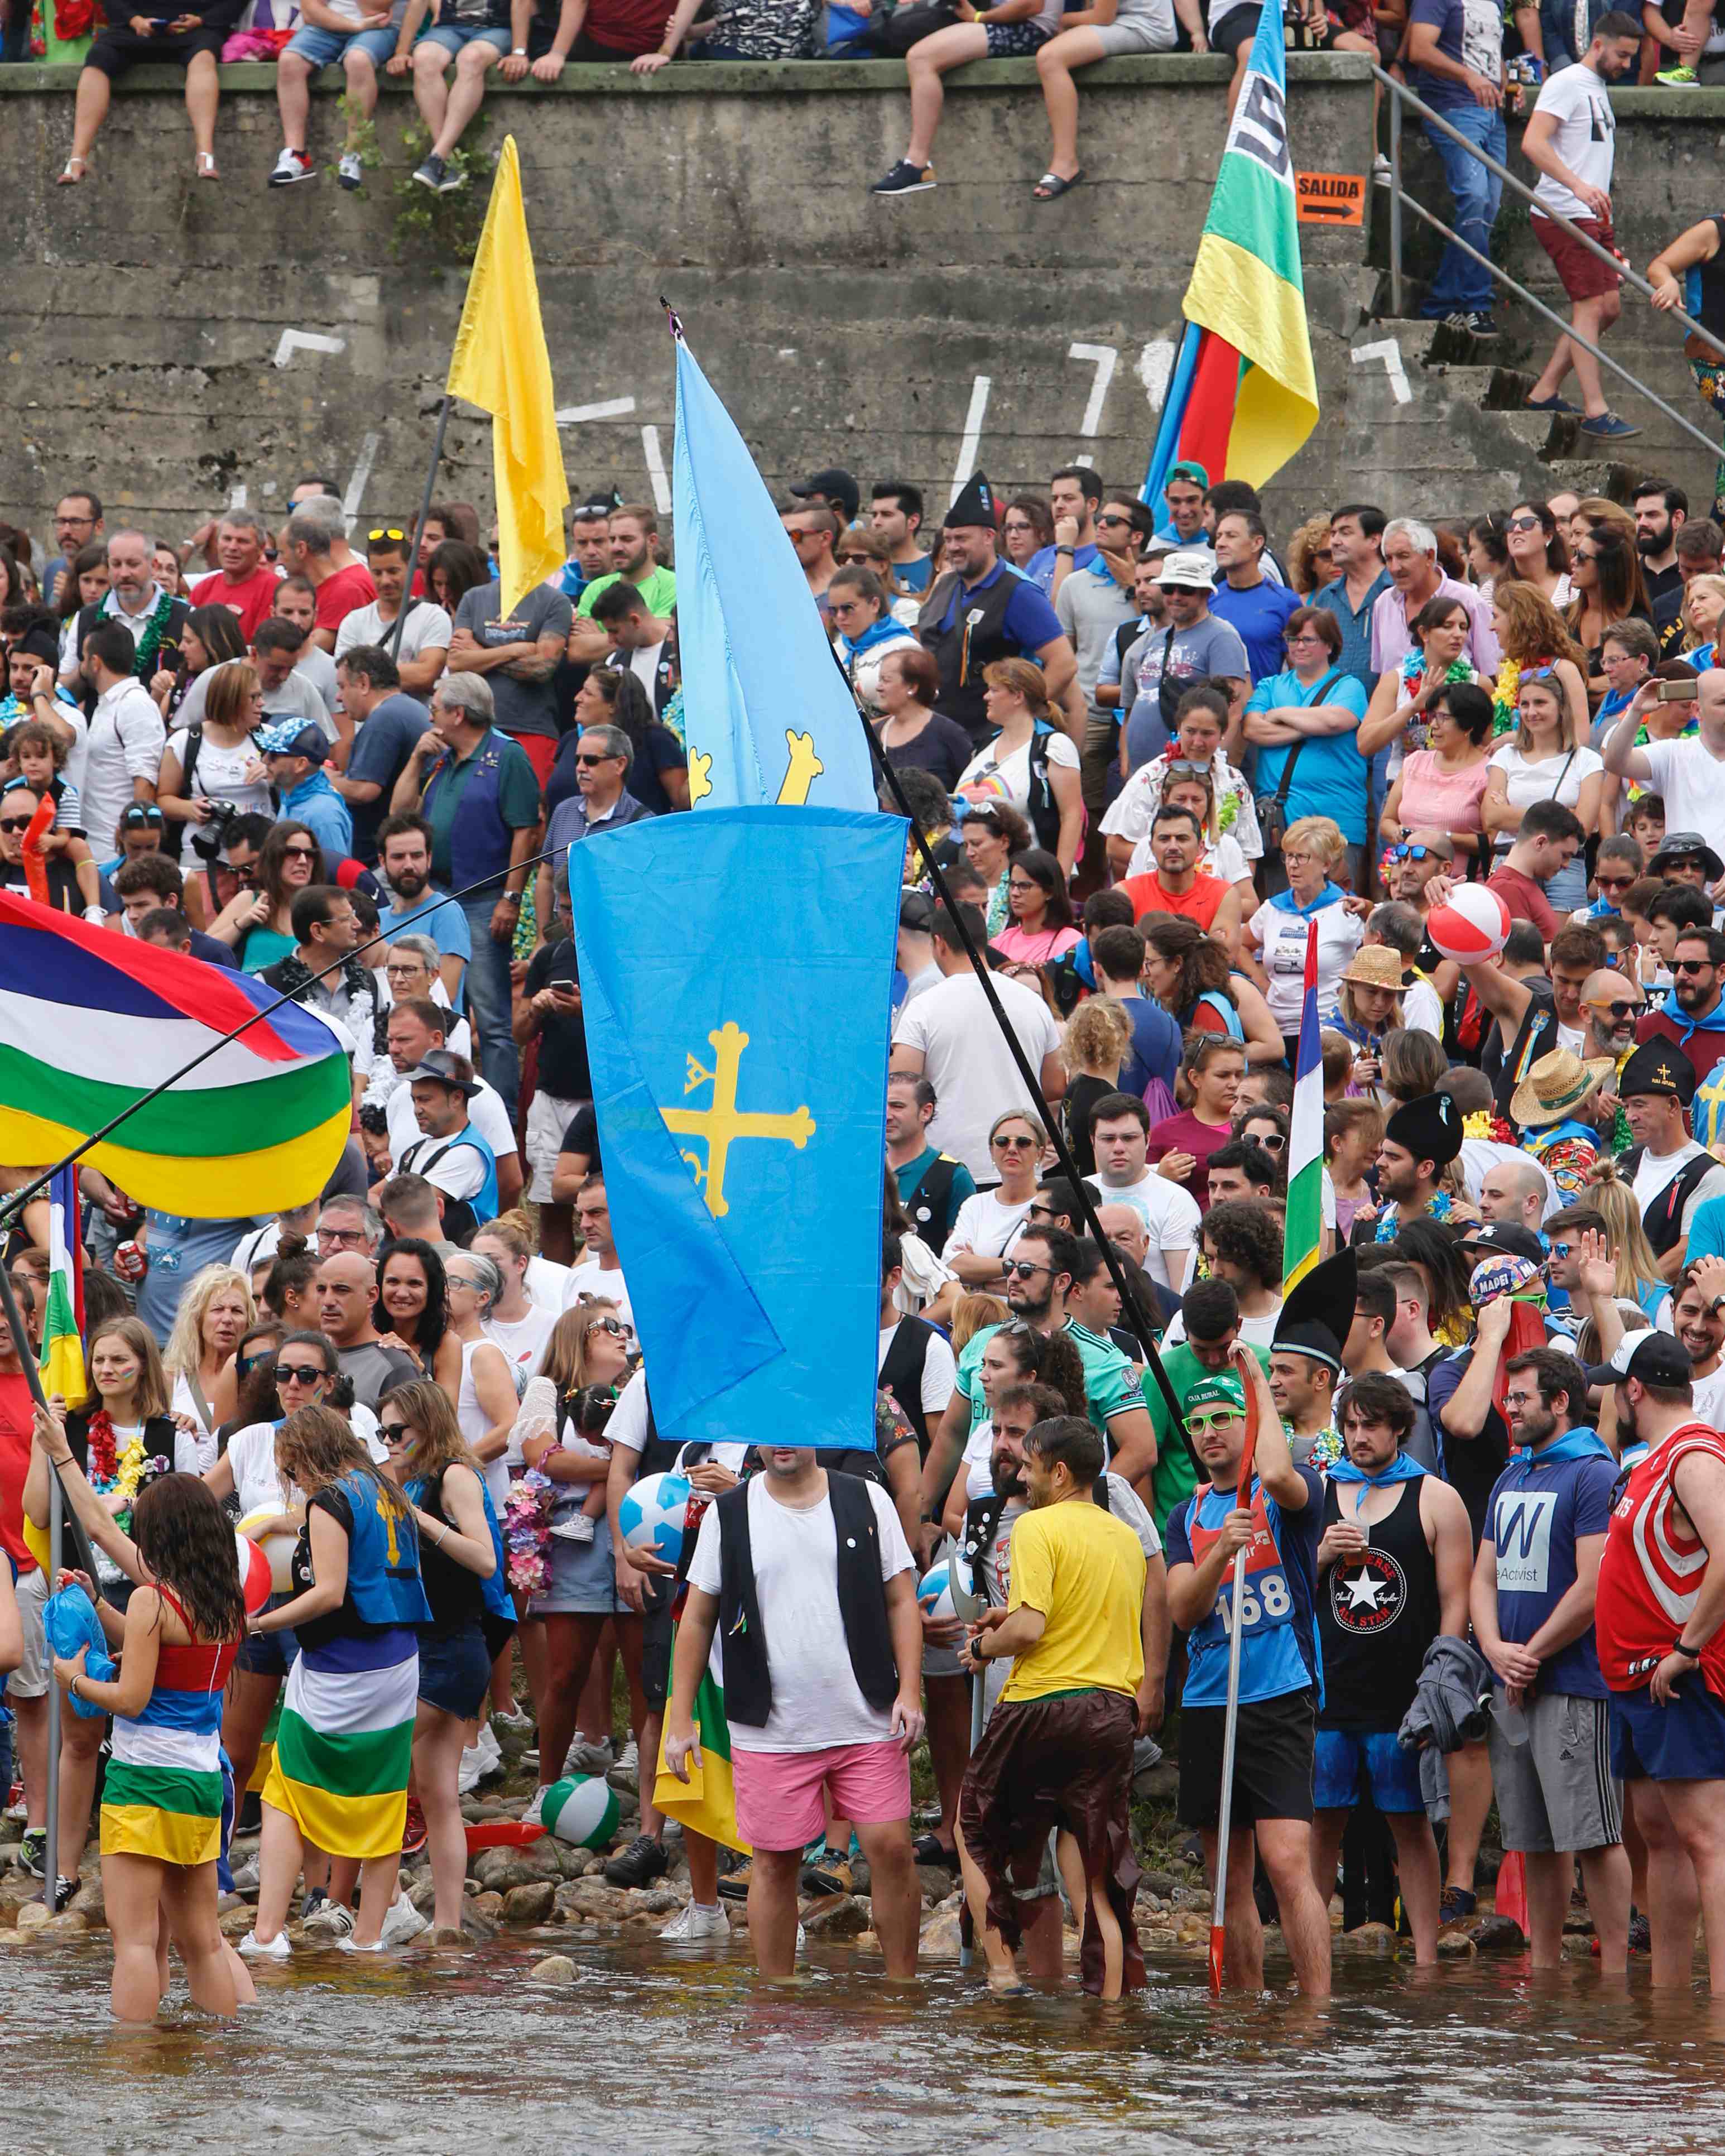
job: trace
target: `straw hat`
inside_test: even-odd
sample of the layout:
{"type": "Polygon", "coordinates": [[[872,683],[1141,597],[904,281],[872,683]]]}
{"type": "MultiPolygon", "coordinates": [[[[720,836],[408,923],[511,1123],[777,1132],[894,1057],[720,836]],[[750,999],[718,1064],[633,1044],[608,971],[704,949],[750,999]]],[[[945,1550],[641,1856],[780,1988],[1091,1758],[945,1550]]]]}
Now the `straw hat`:
{"type": "Polygon", "coordinates": [[[1512,1120],[1524,1128],[1538,1128],[1563,1120],[1615,1068],[1615,1060],[1609,1056],[1581,1060],[1568,1050],[1560,1049],[1538,1060],[1512,1096],[1510,1111],[1512,1120]]]}
{"type": "Polygon", "coordinates": [[[1339,980],[1363,987],[1384,988],[1399,995],[1404,991],[1403,963],[1399,954],[1385,945],[1360,947],[1339,980]]]}

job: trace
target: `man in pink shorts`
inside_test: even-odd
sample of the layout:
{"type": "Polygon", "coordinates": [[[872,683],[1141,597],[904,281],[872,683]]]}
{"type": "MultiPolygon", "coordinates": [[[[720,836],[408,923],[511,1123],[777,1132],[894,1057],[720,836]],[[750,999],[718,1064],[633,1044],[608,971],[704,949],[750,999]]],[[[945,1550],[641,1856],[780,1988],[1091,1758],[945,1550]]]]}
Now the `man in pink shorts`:
{"type": "Polygon", "coordinates": [[[829,1815],[852,1821],[870,1869],[873,1918],[890,1977],[911,1977],[916,1969],[919,1900],[910,1835],[909,1753],[925,1727],[919,1689],[922,1643],[912,1558],[887,1491],[868,1480],[823,1470],[812,1447],[761,1447],[764,1471],[720,1498],[703,1517],[688,1575],[689,1597],[678,1629],[665,1734],[665,1767],[681,1779],[701,1758],[692,1717],[697,1686],[719,1638],[738,1830],[754,1851],[747,1907],[751,1938],[762,1976],[788,1976],[796,1954],[798,1877],[805,1845],[824,1832],[829,1815]]]}

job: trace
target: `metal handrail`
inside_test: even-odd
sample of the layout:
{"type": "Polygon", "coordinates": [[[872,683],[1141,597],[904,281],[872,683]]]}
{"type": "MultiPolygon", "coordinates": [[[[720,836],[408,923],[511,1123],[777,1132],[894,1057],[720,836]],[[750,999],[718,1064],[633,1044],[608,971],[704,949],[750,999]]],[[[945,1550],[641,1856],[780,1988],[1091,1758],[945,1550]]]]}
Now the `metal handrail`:
{"type": "MultiPolygon", "coordinates": [[[[1390,300],[1392,314],[1400,316],[1403,299],[1402,216],[1404,204],[1590,355],[1622,379],[1716,458],[1719,444],[1661,398],[1629,369],[1578,333],[1570,324],[1487,256],[1463,240],[1404,189],[1401,183],[1402,109],[1404,103],[1459,144],[1471,156],[1633,286],[1651,299],[1654,289],[1647,280],[1564,215],[1538,199],[1532,189],[1400,82],[1373,64],[1374,78],[1390,92],[1390,300]]],[[[1660,311],[1715,350],[1720,350],[1719,341],[1679,307],[1660,311]]]]}

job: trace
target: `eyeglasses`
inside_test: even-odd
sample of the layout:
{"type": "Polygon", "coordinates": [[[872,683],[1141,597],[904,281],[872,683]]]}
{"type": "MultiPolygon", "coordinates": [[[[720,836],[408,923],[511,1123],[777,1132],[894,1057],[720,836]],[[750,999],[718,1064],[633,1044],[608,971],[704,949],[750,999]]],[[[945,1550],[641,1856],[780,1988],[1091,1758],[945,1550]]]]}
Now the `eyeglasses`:
{"type": "Polygon", "coordinates": [[[27,830],[33,819],[34,811],[30,815],[21,817],[13,817],[0,819],[0,832],[16,833],[27,830]]]}
{"type": "Polygon", "coordinates": [[[279,1384],[298,1383],[307,1386],[326,1381],[331,1374],[321,1366],[300,1364],[285,1364],[277,1362],[276,1374],[279,1384]]]}
{"type": "Polygon", "coordinates": [[[396,527],[378,527],[367,531],[368,542],[404,542],[410,536],[408,533],[396,527]]]}
{"type": "Polygon", "coordinates": [[[362,1231],[357,1229],[344,1229],[320,1227],[317,1230],[317,1240],[321,1245],[344,1245],[362,1244],[364,1239],[362,1231]]]}
{"type": "Polygon", "coordinates": [[[1028,1136],[1017,1136],[1008,1134],[993,1137],[990,1143],[995,1147],[1000,1149],[1034,1149],[1038,1142],[1034,1137],[1028,1136]]]}
{"type": "Polygon", "coordinates": [[[1014,1277],[1027,1279],[1033,1277],[1038,1273],[1052,1271],[1052,1266],[1036,1264],[1028,1260],[1007,1260],[1003,1266],[1004,1275],[1009,1279],[1014,1277]]]}
{"type": "Polygon", "coordinates": [[[1505,526],[1506,532],[1514,532],[1543,529],[1541,520],[1533,515],[1509,518],[1505,526]]]}
{"type": "Polygon", "coordinates": [[[1186,1418],[1188,1430],[1195,1437],[1231,1428],[1243,1419],[1237,1411],[1224,1411],[1209,1415],[1189,1415],[1186,1418]]]}
{"type": "Polygon", "coordinates": [[[1285,1136],[1279,1132],[1256,1134],[1248,1141],[1272,1152],[1278,1152],[1284,1149],[1286,1141],[1285,1136]]]}
{"type": "Polygon", "coordinates": [[[387,1445],[393,1446],[406,1442],[411,1433],[411,1426],[403,1423],[386,1423],[379,1422],[378,1434],[387,1445]]]}
{"type": "Polygon", "coordinates": [[[423,962],[417,961],[403,963],[400,963],[386,964],[385,970],[387,976],[392,979],[407,978],[415,975],[424,970],[423,962]]]}
{"type": "Polygon", "coordinates": [[[625,1337],[625,1327],[619,1319],[612,1316],[606,1316],[593,1320],[583,1328],[583,1339],[589,1337],[595,1332],[602,1332],[619,1338],[625,1337]]]}
{"type": "Polygon", "coordinates": [[[1301,631],[1285,636],[1284,642],[1291,648],[1297,644],[1324,643],[1328,641],[1316,631],[1301,631]]]}
{"type": "Polygon", "coordinates": [[[1699,974],[1714,970],[1714,963],[1711,959],[1694,960],[1674,959],[1671,970],[1676,974],[1699,974]]]}
{"type": "Polygon", "coordinates": [[[1165,778],[1170,780],[1186,778],[1209,779],[1213,778],[1212,767],[1202,762],[1183,757],[1171,760],[1166,767],[1165,778]]]}

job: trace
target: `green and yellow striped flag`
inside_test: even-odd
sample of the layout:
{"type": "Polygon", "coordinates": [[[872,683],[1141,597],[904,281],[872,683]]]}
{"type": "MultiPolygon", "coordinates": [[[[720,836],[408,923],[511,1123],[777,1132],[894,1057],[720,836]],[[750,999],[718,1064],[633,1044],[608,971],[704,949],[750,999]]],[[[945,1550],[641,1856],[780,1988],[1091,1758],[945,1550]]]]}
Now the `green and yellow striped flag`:
{"type": "Polygon", "coordinates": [[[51,1400],[57,1394],[70,1404],[82,1404],[89,1389],[80,1336],[82,1317],[82,1257],[75,1168],[69,1166],[57,1172],[50,1186],[49,1275],[39,1362],[44,1391],[51,1400]]]}
{"type": "Polygon", "coordinates": [[[737,1823],[730,1738],[722,1691],[708,1668],[702,1676],[695,1702],[694,1724],[701,1753],[701,1764],[688,1762],[688,1781],[680,1781],[668,1772],[664,1763],[662,1739],[653,1794],[657,1808],[689,1829],[732,1849],[748,1853],[749,1845],[741,1837],[737,1823]]]}

